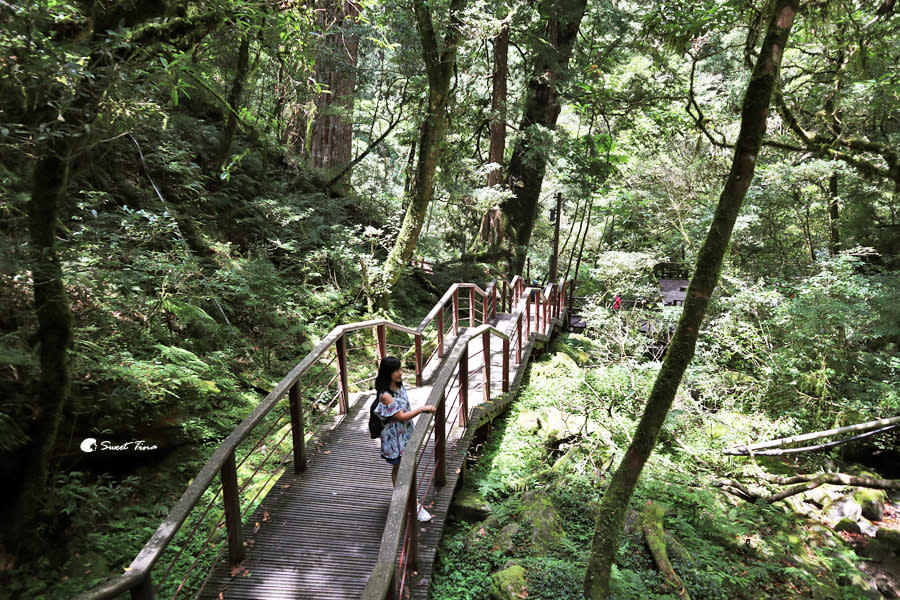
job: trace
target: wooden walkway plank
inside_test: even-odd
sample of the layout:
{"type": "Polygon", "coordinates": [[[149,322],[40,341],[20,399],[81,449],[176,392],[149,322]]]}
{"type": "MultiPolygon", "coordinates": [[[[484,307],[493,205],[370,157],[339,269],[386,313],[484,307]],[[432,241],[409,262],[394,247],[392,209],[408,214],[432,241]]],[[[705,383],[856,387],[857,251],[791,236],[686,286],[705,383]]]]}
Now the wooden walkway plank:
{"type": "MultiPolygon", "coordinates": [[[[373,393],[359,395],[346,416],[336,419],[334,428],[323,432],[307,445],[307,471],[297,475],[291,467],[283,474],[243,528],[248,545],[247,557],[237,570],[224,557],[213,569],[199,596],[202,600],[335,600],[360,598],[376,561],[391,498],[390,466],[380,456],[378,441],[369,438],[367,423],[373,393]]],[[[426,600],[438,544],[457,482],[463,472],[465,456],[475,430],[458,427],[456,414],[449,414],[446,422],[449,426],[446,486],[419,484],[420,499],[434,517],[429,523],[416,523],[419,535],[419,572],[409,574],[409,588],[413,599],[426,600]]],[[[483,353],[480,339],[470,342],[469,412],[482,402],[483,353]]],[[[500,395],[502,378],[502,342],[492,335],[490,354],[493,397],[500,395]]],[[[425,386],[408,389],[413,408],[425,402],[432,388],[425,386]]],[[[510,361],[510,384],[519,385],[524,368],[510,361]]],[[[500,318],[497,327],[506,330],[511,325],[500,318]]],[[[428,457],[433,449],[426,446],[421,456],[428,457]]],[[[429,467],[424,459],[419,470],[429,467]]]]}

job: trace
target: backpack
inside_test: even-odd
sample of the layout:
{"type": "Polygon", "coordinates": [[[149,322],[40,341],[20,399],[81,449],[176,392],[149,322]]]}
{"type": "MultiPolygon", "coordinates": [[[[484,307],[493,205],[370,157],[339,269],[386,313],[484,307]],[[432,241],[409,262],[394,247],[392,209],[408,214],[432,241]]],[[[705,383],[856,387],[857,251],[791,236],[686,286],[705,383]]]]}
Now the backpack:
{"type": "Polygon", "coordinates": [[[380,416],[375,413],[375,409],[380,401],[379,394],[376,393],[376,397],[370,407],[370,412],[368,425],[370,436],[373,439],[379,438],[383,429],[385,421],[380,416]]]}

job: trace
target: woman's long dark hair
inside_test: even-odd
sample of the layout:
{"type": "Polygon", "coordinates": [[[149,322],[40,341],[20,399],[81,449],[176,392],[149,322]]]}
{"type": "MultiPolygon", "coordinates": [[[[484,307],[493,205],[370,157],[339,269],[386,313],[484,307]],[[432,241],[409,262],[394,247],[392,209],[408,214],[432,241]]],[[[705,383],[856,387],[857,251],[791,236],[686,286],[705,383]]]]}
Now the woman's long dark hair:
{"type": "Polygon", "coordinates": [[[380,398],[384,392],[390,393],[391,377],[394,372],[401,368],[401,362],[397,357],[389,356],[382,359],[378,371],[375,381],[376,398],[380,398]]]}

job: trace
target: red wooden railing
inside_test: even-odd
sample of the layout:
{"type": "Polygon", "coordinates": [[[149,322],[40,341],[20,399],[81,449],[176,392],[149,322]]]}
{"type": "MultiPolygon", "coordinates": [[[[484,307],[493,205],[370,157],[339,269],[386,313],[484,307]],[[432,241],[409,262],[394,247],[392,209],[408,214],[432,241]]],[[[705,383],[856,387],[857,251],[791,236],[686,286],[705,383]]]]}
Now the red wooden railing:
{"type": "MultiPolygon", "coordinates": [[[[469,412],[468,367],[468,343],[480,335],[485,356],[483,400],[489,398],[498,384],[490,369],[490,336],[498,336],[504,341],[503,365],[499,383],[503,392],[509,388],[510,361],[518,365],[523,356],[523,346],[534,332],[546,332],[551,318],[558,318],[566,295],[554,285],[541,290],[528,288],[521,276],[508,283],[493,281],[483,290],[475,284],[454,283],[415,330],[382,319],[337,326],[275,386],[239,426],[220,444],[123,575],[111,579],[77,596],[75,600],[105,600],[129,592],[133,600],[152,600],[158,596],[177,598],[183,590],[202,588],[202,575],[223,556],[214,539],[223,536],[229,562],[238,564],[244,557],[242,522],[281,473],[280,469],[263,470],[274,461],[292,455],[296,472],[306,470],[305,437],[330,417],[348,413],[352,390],[369,388],[379,360],[389,353],[404,357],[412,353],[417,384],[421,386],[424,372],[436,359],[442,359],[452,337],[464,326],[469,328],[466,339],[439,373],[440,394],[428,397],[440,409],[434,418],[421,419],[415,433],[421,438],[413,460],[401,464],[401,477],[408,485],[395,488],[391,509],[393,516],[399,493],[405,489],[400,512],[411,502],[412,523],[415,519],[415,484],[424,489],[445,483],[445,444],[454,427],[466,427],[469,412]],[[507,334],[487,325],[499,312],[515,311],[517,321],[513,331],[507,334]],[[388,342],[389,329],[412,339],[407,345],[388,342]],[[411,476],[416,463],[427,466],[416,482],[411,476]],[[181,562],[185,552],[194,558],[186,568],[181,562]],[[153,568],[162,569],[158,585],[152,577],[153,568]],[[426,454],[425,427],[432,450],[426,454]],[[172,578],[173,571],[186,573],[178,580],[172,578]]],[[[415,537],[406,536],[402,574],[416,559],[415,537]]],[[[392,553],[392,566],[398,554],[392,553]]]]}

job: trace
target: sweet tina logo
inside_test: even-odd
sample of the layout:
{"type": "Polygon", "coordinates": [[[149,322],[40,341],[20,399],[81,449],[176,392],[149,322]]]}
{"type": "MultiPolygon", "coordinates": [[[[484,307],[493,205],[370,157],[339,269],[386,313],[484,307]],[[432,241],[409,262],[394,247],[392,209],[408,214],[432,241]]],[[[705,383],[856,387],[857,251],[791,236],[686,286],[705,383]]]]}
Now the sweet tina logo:
{"type": "Polygon", "coordinates": [[[80,447],[83,452],[88,453],[99,451],[124,452],[133,451],[141,452],[146,451],[150,451],[158,449],[158,445],[148,443],[144,440],[131,441],[119,443],[103,440],[99,442],[94,438],[86,438],[81,442],[80,447]]]}

